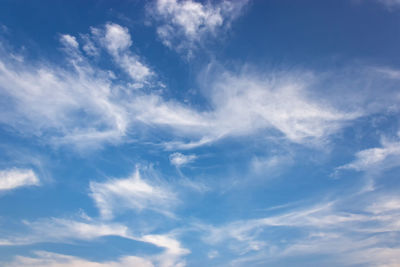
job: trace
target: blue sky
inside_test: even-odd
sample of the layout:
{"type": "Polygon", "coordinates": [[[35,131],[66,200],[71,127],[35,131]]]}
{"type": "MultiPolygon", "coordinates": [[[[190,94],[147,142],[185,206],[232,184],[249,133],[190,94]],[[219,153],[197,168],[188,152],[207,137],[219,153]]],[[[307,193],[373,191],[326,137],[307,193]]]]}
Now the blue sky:
{"type": "Polygon", "coordinates": [[[78,267],[161,266],[400,266],[400,127],[399,123],[400,103],[400,2],[396,0],[278,1],[189,1],[167,0],[143,1],[43,1],[1,0],[0,6],[0,266],[78,267]]]}

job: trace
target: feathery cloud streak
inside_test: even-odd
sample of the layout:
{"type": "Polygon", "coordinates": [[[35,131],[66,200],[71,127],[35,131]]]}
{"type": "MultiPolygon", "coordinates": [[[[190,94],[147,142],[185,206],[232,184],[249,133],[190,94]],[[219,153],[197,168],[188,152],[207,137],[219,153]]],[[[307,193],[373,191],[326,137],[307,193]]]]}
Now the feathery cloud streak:
{"type": "Polygon", "coordinates": [[[90,185],[91,195],[100,211],[102,217],[106,219],[112,219],[115,210],[123,210],[130,209],[140,211],[144,209],[152,210],[168,216],[172,216],[170,209],[175,206],[178,200],[173,192],[166,188],[158,185],[151,185],[149,182],[142,179],[138,169],[131,177],[124,179],[113,179],[103,183],[95,182],[91,182],[90,185]]]}

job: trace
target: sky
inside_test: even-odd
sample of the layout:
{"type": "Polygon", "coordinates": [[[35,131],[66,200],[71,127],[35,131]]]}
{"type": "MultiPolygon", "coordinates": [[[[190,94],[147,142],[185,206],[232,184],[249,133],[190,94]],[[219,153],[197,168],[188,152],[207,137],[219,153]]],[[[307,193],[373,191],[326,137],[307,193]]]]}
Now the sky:
{"type": "Polygon", "coordinates": [[[108,267],[137,266],[141,267],[262,266],[369,266],[400,267],[400,69],[400,0],[303,0],[229,1],[161,0],[147,1],[125,0],[112,1],[100,0],[44,0],[40,1],[0,0],[0,265],[7,267],[108,267]]]}

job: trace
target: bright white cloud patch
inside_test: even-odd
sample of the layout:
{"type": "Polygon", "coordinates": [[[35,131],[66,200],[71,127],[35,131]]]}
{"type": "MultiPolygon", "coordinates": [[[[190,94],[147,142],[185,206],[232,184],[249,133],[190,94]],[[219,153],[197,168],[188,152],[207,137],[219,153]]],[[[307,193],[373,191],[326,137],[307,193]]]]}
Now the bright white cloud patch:
{"type": "Polygon", "coordinates": [[[39,180],[35,173],[34,174],[33,170],[27,169],[20,169],[12,168],[14,169],[2,170],[0,172],[0,191],[3,190],[9,190],[20,187],[29,186],[39,185],[39,180]]]}
{"type": "Polygon", "coordinates": [[[363,171],[378,167],[385,167],[381,165],[386,163],[387,167],[391,167],[400,165],[399,161],[400,155],[400,142],[393,142],[383,139],[382,140],[382,147],[368,149],[357,152],[356,159],[352,162],[342,166],[338,167],[337,170],[349,169],[353,169],[359,171],[363,171]]]}
{"type": "Polygon", "coordinates": [[[334,104],[327,101],[321,101],[312,94],[315,78],[306,73],[299,74],[291,73],[274,73],[266,77],[260,77],[251,73],[234,74],[227,72],[219,72],[218,77],[208,85],[212,88],[207,90],[207,97],[212,107],[211,111],[205,112],[191,113],[184,109],[172,116],[173,110],[166,106],[163,110],[164,117],[168,114],[175,121],[166,121],[170,126],[192,135],[199,137],[199,141],[188,143],[168,143],[167,147],[190,148],[212,142],[227,136],[239,136],[261,134],[272,136],[279,133],[289,140],[296,143],[317,143],[343,127],[349,122],[361,115],[357,112],[342,111],[336,108],[334,104]],[[177,125],[172,122],[184,119],[191,123],[177,125]]]}
{"type": "MultiPolygon", "coordinates": [[[[119,66],[124,71],[135,81],[139,82],[143,82],[153,74],[151,70],[144,64],[139,60],[138,56],[133,54],[129,49],[132,45],[132,41],[128,29],[117,24],[111,23],[106,24],[104,29],[102,28],[92,28],[92,34],[106,49],[111,55],[119,66]]],[[[88,45],[87,50],[92,51],[92,49],[88,45]]]]}
{"type": "MultiPolygon", "coordinates": [[[[131,36],[130,35],[128,29],[117,24],[106,24],[105,29],[105,35],[101,38],[104,38],[101,40],[105,43],[104,44],[110,53],[117,54],[118,54],[127,50],[132,44],[131,36]]],[[[97,34],[98,29],[93,28],[92,31],[93,33],[97,34]]]]}
{"type": "Polygon", "coordinates": [[[167,235],[146,235],[141,238],[142,241],[150,243],[155,245],[159,247],[165,248],[165,252],[160,255],[156,258],[158,262],[158,266],[163,267],[182,267],[186,266],[186,262],[180,258],[185,255],[191,252],[187,249],[182,247],[179,241],[167,235]]]}
{"type": "Polygon", "coordinates": [[[0,91],[3,96],[9,98],[9,102],[1,107],[0,121],[10,125],[19,131],[28,132],[32,135],[45,136],[51,142],[60,143],[89,144],[96,144],[105,140],[116,141],[126,133],[127,119],[124,110],[115,103],[116,93],[109,81],[106,73],[91,67],[81,56],[78,50],[72,49],[70,45],[69,50],[71,62],[75,70],[62,69],[57,66],[51,66],[42,65],[38,66],[13,62],[0,61],[0,84],[2,84],[0,91]]]}
{"type": "Polygon", "coordinates": [[[194,155],[185,155],[181,153],[177,152],[174,153],[169,156],[171,164],[177,167],[180,167],[189,163],[193,162],[197,157],[194,155]]]}
{"type": "Polygon", "coordinates": [[[310,97],[310,88],[313,82],[304,74],[305,78],[292,76],[289,72],[280,77],[268,79],[262,79],[249,75],[233,76],[229,74],[225,74],[222,79],[215,84],[212,94],[212,102],[216,108],[216,114],[218,119],[215,126],[219,132],[219,135],[224,135],[230,131],[234,134],[246,134],[250,132],[255,132],[264,128],[274,128],[283,133],[290,141],[302,143],[308,140],[322,138],[337,130],[347,121],[355,118],[358,114],[347,113],[336,109],[332,106],[324,105],[317,100],[310,97]]]}
{"type": "MultiPolygon", "coordinates": [[[[114,86],[112,81],[114,77],[109,70],[103,70],[96,67],[79,51],[79,44],[76,37],[64,33],[60,38],[70,68],[60,66],[49,63],[19,62],[7,57],[8,51],[1,49],[2,58],[0,62],[0,94],[5,99],[10,99],[1,108],[0,122],[8,124],[20,131],[39,136],[44,136],[54,144],[72,143],[77,146],[96,146],[104,142],[118,142],[124,137],[131,121],[128,117],[128,113],[135,110],[128,110],[124,105],[132,100],[132,96],[126,96],[126,91],[130,86],[131,80],[125,83],[126,87],[114,86]]],[[[92,28],[92,35],[83,35],[84,44],[83,49],[90,54],[98,53],[94,43],[100,43],[110,54],[115,61],[134,81],[136,87],[141,87],[152,74],[149,68],[139,61],[138,57],[129,51],[132,41],[127,29],[116,24],[106,24],[104,28],[92,28]]]]}
{"type": "Polygon", "coordinates": [[[122,210],[135,210],[139,211],[147,209],[169,216],[172,216],[170,209],[176,204],[177,200],[175,194],[168,189],[160,185],[153,184],[141,178],[139,171],[137,170],[131,177],[123,179],[112,179],[103,183],[95,182],[90,183],[91,196],[94,200],[103,218],[107,219],[111,219],[116,212],[122,210]]]}
{"type": "Polygon", "coordinates": [[[73,47],[74,48],[78,48],[79,46],[79,45],[75,37],[67,34],[61,36],[60,40],[64,45],[73,47]]]}
{"type": "Polygon", "coordinates": [[[215,3],[208,2],[206,3],[190,0],[186,1],[174,0],[158,0],[155,4],[153,17],[161,23],[157,29],[157,33],[163,44],[170,48],[179,51],[185,51],[190,56],[194,49],[203,42],[205,38],[211,36],[215,37],[222,30],[227,28],[230,24],[240,13],[242,8],[247,4],[248,0],[238,1],[222,1],[215,3]]]}

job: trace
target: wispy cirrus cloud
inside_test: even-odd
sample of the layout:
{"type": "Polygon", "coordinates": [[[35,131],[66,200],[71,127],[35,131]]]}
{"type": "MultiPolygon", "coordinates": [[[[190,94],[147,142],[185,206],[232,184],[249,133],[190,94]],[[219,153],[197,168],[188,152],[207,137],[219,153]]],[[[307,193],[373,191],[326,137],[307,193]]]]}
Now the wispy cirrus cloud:
{"type": "MultiPolygon", "coordinates": [[[[10,169],[0,172],[0,192],[42,183],[46,176],[41,164],[22,158],[19,153],[38,160],[36,155],[47,152],[49,160],[45,167],[57,181],[56,186],[43,188],[44,192],[33,195],[14,194],[3,199],[17,203],[16,207],[0,202],[0,209],[6,211],[0,221],[0,245],[4,251],[20,255],[0,266],[95,267],[143,266],[182,267],[187,265],[216,266],[290,266],[297,263],[308,266],[391,266],[399,263],[400,217],[400,199],[397,195],[396,170],[400,157],[399,137],[383,139],[375,146],[375,136],[392,130],[400,113],[399,70],[387,66],[371,67],[357,57],[367,56],[370,63],[377,61],[395,65],[396,61],[389,53],[396,47],[386,46],[384,53],[366,53],[376,50],[377,41],[358,51],[343,38],[337,38],[331,43],[315,38],[303,38],[282,65],[276,64],[293,44],[279,45],[279,42],[304,37],[322,29],[318,23],[326,19],[324,5],[318,4],[295,18],[296,27],[290,27],[291,20],[285,20],[287,8],[287,3],[260,4],[249,19],[241,21],[237,37],[216,57],[221,63],[211,61],[194,80],[195,73],[213,52],[245,11],[250,1],[209,0],[157,0],[141,5],[99,3],[95,17],[89,14],[85,23],[98,23],[101,15],[127,22],[126,26],[114,23],[94,24],[82,33],[56,33],[61,46],[62,57],[51,49],[52,41],[46,33],[62,28],[82,29],[82,21],[66,22],[34,33],[36,18],[28,28],[24,19],[15,28],[24,31],[8,39],[15,45],[29,35],[38,42],[36,46],[50,51],[35,51],[25,58],[5,45],[0,47],[0,139],[7,143],[3,150],[15,151],[20,146],[24,151],[8,156],[0,153],[0,165],[5,166],[29,166],[28,169],[10,169]],[[358,191],[358,179],[329,179],[328,174],[344,158],[358,150],[354,158],[335,169],[348,176],[358,176],[352,170],[367,173],[372,170],[382,174],[382,186],[373,191],[358,191]],[[139,168],[134,172],[119,176],[132,161],[145,162],[160,168],[160,176],[149,174],[139,168]],[[143,29],[140,20],[145,11],[162,43],[154,44],[149,29],[143,29]],[[82,149],[104,147],[103,151],[96,151],[77,158],[68,147],[82,149]],[[273,32],[257,31],[266,13],[271,14],[265,24],[273,32]],[[174,51],[194,61],[172,62],[174,51]],[[359,63],[343,68],[343,52],[347,60],[359,63]],[[68,217],[70,209],[81,209],[77,217],[68,217]],[[273,181],[257,179],[269,176],[280,176],[273,181]],[[271,49],[262,44],[272,39],[271,49]],[[246,61],[255,57],[256,66],[246,61]],[[150,52],[147,59],[139,50],[150,52]],[[37,210],[25,213],[29,206],[37,210]],[[168,49],[167,58],[159,59],[168,49]],[[356,188],[351,196],[344,193],[356,188]],[[316,11],[318,16],[306,18],[316,11]],[[331,62],[332,52],[338,53],[331,62]],[[197,53],[206,58],[194,58],[197,53]]],[[[368,41],[372,37],[360,30],[372,10],[368,7],[354,13],[353,7],[344,12],[343,23],[353,20],[360,22],[345,30],[343,36],[356,36],[368,41]]],[[[395,30],[385,26],[394,21],[378,15],[370,34],[385,28],[384,36],[390,36],[395,30]]],[[[61,8],[57,4],[51,18],[66,18],[71,7],[61,8]]],[[[394,7],[397,0],[373,0],[375,6],[394,7]]],[[[329,36],[337,34],[338,24],[327,26],[329,36]]],[[[11,5],[18,15],[28,13],[11,5]]],[[[29,54],[30,44],[26,41],[24,53],[29,54]]],[[[328,15],[336,14],[337,9],[329,9],[328,15]]],[[[13,15],[7,21],[14,23],[13,15]]]]}
{"type": "Polygon", "coordinates": [[[103,182],[91,182],[90,185],[91,195],[100,211],[101,216],[106,219],[111,219],[115,213],[124,210],[135,210],[139,211],[144,210],[150,210],[169,216],[173,216],[171,209],[177,204],[178,200],[174,192],[160,184],[156,184],[142,178],[138,170],[130,177],[121,179],[113,179],[103,182]]]}
{"type": "Polygon", "coordinates": [[[3,262],[4,266],[11,267],[18,267],[22,266],[33,267],[78,267],[82,266],[93,267],[112,267],[133,266],[154,267],[153,263],[149,260],[140,257],[132,256],[128,256],[120,258],[116,261],[98,262],[88,260],[77,257],[66,255],[59,254],[43,251],[36,251],[33,256],[16,256],[12,262],[4,263],[3,262]]]}
{"type": "Polygon", "coordinates": [[[106,73],[95,69],[83,58],[76,46],[75,39],[70,36],[62,36],[63,42],[66,46],[69,61],[74,69],[70,70],[49,64],[22,63],[9,60],[0,60],[0,79],[2,96],[10,100],[8,104],[2,105],[0,121],[9,125],[18,131],[25,132],[30,132],[31,135],[42,136],[56,143],[73,142],[77,145],[82,144],[95,144],[105,140],[116,141],[125,133],[127,125],[126,113],[112,100],[116,98],[116,92],[112,87],[106,73]]]}
{"type": "MultiPolygon", "coordinates": [[[[56,254],[44,251],[35,253],[36,257],[16,256],[14,260],[10,262],[1,262],[6,266],[47,266],[51,267],[58,266],[74,267],[85,266],[102,266],[106,267],[115,266],[160,266],[165,267],[186,266],[184,259],[181,258],[190,252],[188,249],[182,248],[180,242],[166,235],[146,235],[146,236],[135,238],[124,236],[121,237],[151,244],[163,249],[165,251],[158,254],[137,256],[130,255],[121,257],[116,261],[99,262],[91,261],[76,257],[65,255],[56,254]]],[[[78,231],[68,232],[71,228],[65,226],[57,230],[67,231],[62,237],[58,236],[57,239],[44,239],[42,238],[35,241],[42,242],[55,242],[53,241],[64,242],[74,237],[73,234],[82,234],[81,230],[78,231]]],[[[96,235],[96,237],[111,235],[116,235],[117,231],[109,232],[104,232],[104,226],[97,228],[101,232],[96,235]]],[[[14,243],[4,244],[7,245],[19,245],[14,243]]],[[[80,240],[87,240],[85,237],[81,238],[78,236],[80,240]]],[[[77,224],[73,220],[68,223],[77,224]]],[[[94,226],[92,225],[86,225],[86,228],[94,226]]],[[[96,230],[96,226],[92,228],[96,230]]],[[[4,245],[2,241],[0,245],[4,245]]],[[[30,244],[28,243],[20,243],[23,244],[30,244]]],[[[55,230],[50,228],[49,230],[55,230]]]]}
{"type": "Polygon", "coordinates": [[[56,64],[44,61],[38,62],[15,60],[8,56],[9,52],[5,46],[1,46],[0,75],[1,93],[2,98],[10,100],[4,104],[1,110],[0,121],[11,126],[18,131],[25,132],[48,139],[55,144],[73,144],[78,147],[97,146],[105,142],[118,142],[125,136],[131,121],[125,104],[133,97],[126,95],[132,86],[139,88],[144,86],[154,73],[141,60],[129,50],[132,43],[128,30],[120,25],[109,23],[103,27],[93,28],[91,35],[84,35],[82,49],[86,51],[89,40],[93,48],[98,50],[105,49],[110,55],[116,64],[132,78],[124,81],[124,88],[114,83],[115,75],[107,69],[100,69],[82,52],[79,38],[68,34],[59,35],[67,64],[56,64]]]}
{"type": "Polygon", "coordinates": [[[260,75],[250,72],[233,73],[226,71],[220,71],[217,78],[213,79],[208,83],[207,96],[211,107],[210,111],[199,113],[203,119],[197,120],[197,127],[185,127],[185,130],[199,136],[199,140],[195,142],[183,143],[176,142],[166,144],[172,147],[183,148],[190,148],[207,144],[228,136],[242,136],[258,134],[263,134],[267,136],[281,136],[295,143],[311,143],[323,140],[343,127],[347,123],[362,115],[357,111],[346,111],[336,108],[334,103],[313,97],[313,87],[320,82],[315,76],[309,73],[283,72],[273,72],[269,75],[260,75]]]}
{"type": "Polygon", "coordinates": [[[165,254],[153,257],[139,256],[124,256],[112,261],[107,261],[101,262],[88,260],[73,256],[54,253],[43,251],[35,251],[33,256],[16,256],[12,262],[3,262],[3,266],[10,267],[18,267],[22,266],[33,267],[79,267],[83,266],[94,267],[118,267],[129,266],[152,267],[156,266],[165,267],[182,267],[186,266],[185,262],[181,260],[177,260],[169,254],[167,258],[165,254]]]}
{"type": "Polygon", "coordinates": [[[201,2],[189,0],[159,0],[150,8],[150,13],[154,19],[159,24],[157,27],[157,33],[163,44],[170,48],[186,54],[190,57],[193,55],[194,50],[203,45],[207,38],[214,38],[223,31],[229,28],[231,23],[241,14],[243,8],[248,2],[247,0],[241,1],[220,1],[215,3],[209,2],[201,2]]]}
{"type": "Polygon", "coordinates": [[[258,134],[275,135],[279,133],[292,142],[299,143],[311,143],[325,138],[344,127],[348,123],[363,114],[356,111],[344,111],[330,104],[311,96],[313,83],[307,74],[285,73],[272,73],[270,77],[261,77],[250,73],[234,74],[226,71],[220,72],[219,78],[212,79],[208,85],[211,89],[206,96],[211,109],[200,111],[174,100],[166,100],[159,94],[130,91],[128,86],[115,86],[107,71],[92,67],[85,57],[77,50],[74,38],[63,36],[67,45],[73,70],[69,70],[53,66],[42,66],[38,68],[33,65],[14,62],[10,64],[0,64],[0,82],[4,85],[1,92],[16,105],[5,107],[0,120],[21,131],[30,131],[40,136],[45,136],[57,144],[96,145],[106,142],[118,142],[127,137],[128,132],[135,133],[129,130],[135,122],[142,122],[135,127],[155,126],[175,134],[175,140],[165,140],[165,145],[170,148],[179,148],[186,149],[207,144],[228,136],[240,136],[258,134]]]}
{"type": "Polygon", "coordinates": [[[117,236],[128,239],[137,240],[131,233],[128,227],[119,223],[107,223],[99,221],[94,221],[91,217],[83,218],[45,218],[34,221],[23,221],[23,225],[27,228],[27,232],[23,235],[8,234],[0,240],[0,245],[5,246],[13,246],[26,245],[44,242],[53,242],[70,243],[79,240],[92,241],[107,236],[117,236]]]}
{"type": "Polygon", "coordinates": [[[286,71],[266,70],[261,72],[243,69],[235,72],[219,68],[208,67],[205,72],[215,74],[204,77],[202,86],[207,108],[196,108],[187,103],[182,103],[176,99],[163,97],[161,93],[150,90],[141,90],[143,86],[151,88],[157,84],[150,81],[156,77],[152,70],[139,59],[130,49],[133,42],[127,28],[113,23],[109,23],[101,27],[93,27],[90,34],[77,37],[66,34],[59,36],[69,65],[65,66],[49,62],[21,62],[9,58],[7,49],[3,47],[0,63],[0,93],[3,99],[7,99],[1,109],[0,122],[12,126],[15,130],[42,138],[55,145],[73,144],[77,147],[96,147],[108,142],[113,144],[134,138],[142,128],[162,130],[173,136],[160,141],[169,149],[188,149],[209,144],[226,137],[261,135],[283,138],[293,143],[308,144],[320,144],[358,118],[381,111],[388,106],[396,112],[398,95],[390,89],[393,85],[378,75],[376,70],[369,72],[369,80],[362,84],[360,77],[365,73],[361,71],[338,79],[335,74],[320,74],[316,72],[296,70],[286,71]],[[85,53],[88,42],[97,49],[105,50],[122,71],[128,74],[130,78],[120,77],[106,69],[98,68],[85,53]],[[323,96],[318,92],[325,88],[339,87],[343,94],[350,94],[338,100],[336,95],[323,96]],[[386,94],[374,98],[372,86],[383,86],[389,87],[386,94]],[[357,85],[366,94],[353,96],[345,88],[357,85]],[[344,99],[348,105],[339,104],[344,99]]]}
{"type": "MultiPolygon", "coordinates": [[[[27,234],[15,236],[11,234],[7,237],[0,240],[0,246],[13,246],[26,245],[45,242],[60,243],[73,243],[77,241],[95,241],[103,237],[112,236],[117,236],[129,240],[147,243],[163,249],[162,253],[146,255],[139,257],[130,255],[123,257],[115,262],[107,262],[103,263],[97,262],[93,262],[68,256],[63,261],[61,257],[53,260],[43,258],[41,254],[36,257],[29,258],[18,256],[14,261],[3,263],[7,266],[21,266],[17,264],[25,263],[34,266],[47,266],[42,264],[49,264],[48,266],[54,266],[62,263],[66,266],[82,266],[73,264],[84,263],[93,264],[93,266],[116,266],[125,266],[118,264],[139,263],[144,263],[156,266],[170,267],[177,266],[185,266],[184,256],[191,252],[184,248],[178,240],[171,234],[148,234],[134,235],[129,227],[121,223],[105,222],[88,217],[84,219],[48,218],[31,222],[26,220],[24,223],[28,228],[27,234]]],[[[144,229],[133,229],[137,232],[144,229]]]]}
{"type": "Polygon", "coordinates": [[[329,141],[330,136],[339,132],[360,118],[369,116],[373,114],[394,114],[399,112],[397,82],[392,76],[382,76],[380,72],[375,69],[363,68],[359,71],[339,73],[334,72],[322,73],[303,70],[273,70],[261,72],[248,68],[243,68],[238,71],[229,71],[210,65],[201,77],[204,95],[208,103],[208,108],[204,111],[195,113],[196,118],[183,110],[179,114],[184,114],[190,124],[168,125],[191,137],[190,141],[184,142],[177,140],[165,143],[168,149],[187,149],[208,144],[229,136],[246,136],[257,135],[282,138],[294,143],[319,146],[329,141]],[[355,93],[346,89],[355,87],[360,93],[355,93]],[[384,93],[377,93],[374,88],[382,88],[384,93]],[[360,78],[364,75],[368,75],[368,79],[360,78]],[[340,92],[335,94],[331,92],[340,92]]]}
{"type": "Polygon", "coordinates": [[[373,169],[383,169],[396,166],[399,166],[398,160],[400,157],[400,142],[387,140],[387,138],[382,138],[381,142],[382,146],[363,150],[356,153],[354,161],[344,165],[337,168],[337,170],[346,170],[367,171],[373,169]]]}
{"type": "Polygon", "coordinates": [[[29,169],[24,169],[12,168],[10,169],[4,170],[0,170],[0,192],[6,190],[10,190],[21,187],[32,186],[37,186],[41,183],[39,179],[33,170],[29,169]]]}
{"type": "Polygon", "coordinates": [[[364,264],[374,266],[389,266],[397,261],[398,257],[396,253],[400,247],[393,247],[387,244],[395,244],[398,237],[400,215],[399,211],[398,198],[393,196],[389,197],[376,196],[369,194],[356,196],[361,197],[367,202],[349,211],[344,208],[352,198],[351,197],[343,202],[329,202],[311,207],[290,211],[264,218],[237,221],[218,227],[212,227],[204,225],[197,225],[198,229],[205,232],[204,241],[212,245],[215,250],[222,246],[228,246],[229,250],[237,256],[232,262],[232,266],[243,266],[247,264],[256,264],[261,265],[269,262],[277,264],[284,262],[288,258],[306,257],[319,255],[327,260],[329,267],[338,264],[345,266],[353,266],[353,264],[364,264]],[[378,252],[370,257],[359,257],[371,251],[378,252]],[[277,237],[270,233],[281,232],[281,235],[277,237]],[[339,254],[343,256],[339,260],[334,256],[339,254]]]}
{"type": "Polygon", "coordinates": [[[80,241],[94,242],[104,237],[114,236],[137,242],[147,243],[162,249],[160,253],[137,256],[124,256],[113,262],[94,262],[70,256],[56,255],[54,260],[47,258],[47,254],[41,254],[34,257],[16,257],[14,261],[3,263],[7,266],[16,266],[23,263],[34,266],[57,266],[57,264],[65,264],[65,266],[73,266],[86,263],[90,266],[123,266],[123,264],[151,264],[148,266],[160,266],[164,267],[185,266],[184,256],[191,252],[184,247],[173,232],[161,233],[153,233],[155,223],[139,215],[141,210],[149,210],[166,216],[173,217],[172,210],[178,201],[175,193],[161,181],[156,179],[143,179],[138,168],[131,177],[119,179],[110,179],[104,182],[91,182],[89,187],[91,196],[100,212],[100,217],[96,218],[89,217],[82,210],[78,217],[68,218],[44,218],[32,221],[24,220],[22,225],[25,230],[24,234],[7,233],[0,238],[0,246],[21,246],[46,242],[57,243],[74,243],[80,241]],[[133,210],[138,211],[138,220],[145,220],[145,225],[138,223],[132,228],[123,223],[114,221],[115,215],[127,210],[133,210]]]}

